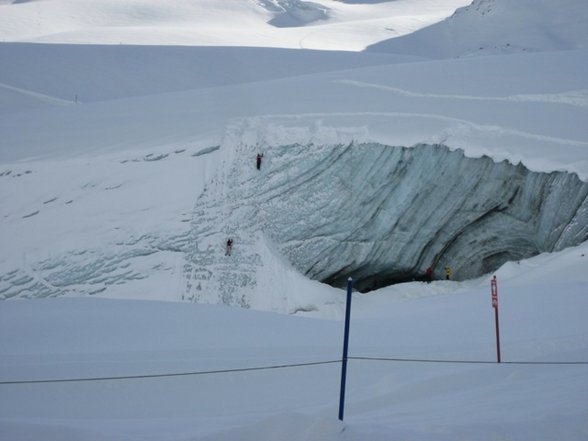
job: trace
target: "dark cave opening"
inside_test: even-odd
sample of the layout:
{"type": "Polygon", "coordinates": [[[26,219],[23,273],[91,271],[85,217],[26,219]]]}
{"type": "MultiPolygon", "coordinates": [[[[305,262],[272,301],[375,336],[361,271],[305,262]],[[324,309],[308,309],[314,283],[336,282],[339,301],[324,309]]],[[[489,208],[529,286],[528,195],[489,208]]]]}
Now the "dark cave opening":
{"type": "MultiPolygon", "coordinates": [[[[460,281],[473,279],[489,274],[507,262],[527,259],[540,253],[557,251],[588,240],[588,184],[571,172],[533,172],[521,164],[513,164],[505,160],[497,162],[487,156],[467,158],[461,150],[452,150],[446,146],[421,144],[409,148],[389,146],[375,143],[352,144],[324,148],[316,159],[301,167],[295,178],[300,184],[293,186],[291,174],[280,188],[296,189],[288,196],[296,202],[296,209],[273,214],[268,225],[283,226],[275,235],[279,243],[285,230],[289,236],[283,247],[284,253],[299,271],[308,277],[345,290],[349,276],[353,278],[354,290],[365,293],[405,282],[426,282],[426,267],[433,267],[432,280],[446,280],[445,267],[451,267],[451,280],[460,281]]],[[[293,146],[298,158],[304,146],[293,146]]]]}
{"type": "MultiPolygon", "coordinates": [[[[351,146],[338,157],[341,162],[354,164],[354,168],[370,170],[369,178],[356,179],[343,188],[353,204],[347,204],[343,198],[340,203],[329,206],[331,210],[339,209],[340,217],[330,219],[333,227],[320,226],[320,239],[325,244],[320,257],[307,263],[305,274],[337,288],[346,289],[348,277],[352,277],[355,290],[365,293],[396,284],[418,281],[427,282],[425,271],[429,265],[433,268],[433,280],[445,280],[445,265],[451,267],[451,280],[460,281],[474,279],[491,273],[507,262],[523,260],[544,252],[553,252],[588,240],[588,183],[581,180],[576,174],[556,171],[548,173],[531,171],[520,163],[515,165],[507,161],[496,162],[488,157],[468,158],[460,151],[437,145],[420,145],[409,148],[390,147],[370,144],[351,146]]],[[[334,193],[331,200],[339,200],[334,193]]]]}
{"type": "Polygon", "coordinates": [[[320,281],[337,288],[346,289],[348,277],[352,277],[354,290],[365,293],[389,286],[397,284],[418,281],[426,281],[425,274],[409,273],[399,273],[389,274],[385,273],[366,275],[361,275],[353,272],[349,275],[334,275],[320,281]]]}

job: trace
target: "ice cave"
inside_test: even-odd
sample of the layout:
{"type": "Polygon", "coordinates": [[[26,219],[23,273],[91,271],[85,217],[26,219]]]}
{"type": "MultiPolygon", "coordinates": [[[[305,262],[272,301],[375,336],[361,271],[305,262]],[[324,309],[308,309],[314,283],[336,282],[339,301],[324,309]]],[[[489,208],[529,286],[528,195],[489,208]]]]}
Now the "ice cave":
{"type": "MultiPolygon", "coordinates": [[[[250,246],[261,237],[267,238],[296,269],[311,278],[339,287],[345,286],[348,277],[352,276],[356,290],[365,292],[399,282],[421,280],[427,267],[432,266],[435,279],[444,278],[444,266],[451,266],[454,280],[474,278],[491,272],[507,261],[515,261],[581,243],[588,239],[588,183],[567,172],[540,173],[531,171],[521,164],[493,161],[490,157],[471,158],[444,145],[419,145],[408,148],[388,146],[375,143],[350,143],[337,145],[240,145],[196,205],[192,230],[192,240],[199,244],[189,256],[193,264],[205,267],[215,260],[216,245],[210,242],[212,237],[236,236],[238,242],[250,246]],[[264,161],[260,171],[249,164],[257,151],[264,151],[264,161]]],[[[242,253],[241,264],[256,266],[256,252],[242,253]]],[[[236,284],[249,284],[246,270],[236,284]]]]}

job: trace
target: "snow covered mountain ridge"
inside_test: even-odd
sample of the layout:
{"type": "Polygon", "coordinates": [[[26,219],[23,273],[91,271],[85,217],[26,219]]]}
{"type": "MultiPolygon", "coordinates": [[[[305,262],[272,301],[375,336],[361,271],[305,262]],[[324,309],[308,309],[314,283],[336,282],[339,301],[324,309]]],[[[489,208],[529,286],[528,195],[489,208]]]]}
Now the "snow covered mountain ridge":
{"type": "Polygon", "coordinates": [[[571,50],[588,47],[588,10],[580,0],[565,0],[556,2],[527,0],[507,1],[503,0],[474,0],[471,4],[459,9],[448,19],[428,27],[419,32],[374,44],[369,47],[368,51],[402,53],[437,58],[446,58],[545,51],[571,50]]]}
{"type": "Polygon", "coordinates": [[[468,4],[470,0],[401,0],[378,2],[344,2],[333,0],[318,0],[311,2],[298,0],[175,0],[169,3],[156,0],[95,0],[91,1],[65,0],[23,1],[2,0],[0,4],[0,41],[90,44],[126,44],[271,47],[340,50],[362,50],[368,45],[389,38],[409,33],[447,17],[457,8],[468,4]]]}
{"type": "Polygon", "coordinates": [[[0,41],[93,44],[124,44],[279,47],[336,50],[362,50],[368,46],[370,51],[404,53],[436,58],[552,50],[566,50],[586,47],[587,32],[585,24],[588,18],[584,5],[579,0],[565,0],[557,2],[526,0],[397,0],[393,1],[281,0],[175,0],[172,4],[152,0],[96,0],[89,2],[74,0],[55,0],[33,1],[3,0],[0,4],[0,41]],[[427,27],[417,35],[413,32],[427,27]]]}

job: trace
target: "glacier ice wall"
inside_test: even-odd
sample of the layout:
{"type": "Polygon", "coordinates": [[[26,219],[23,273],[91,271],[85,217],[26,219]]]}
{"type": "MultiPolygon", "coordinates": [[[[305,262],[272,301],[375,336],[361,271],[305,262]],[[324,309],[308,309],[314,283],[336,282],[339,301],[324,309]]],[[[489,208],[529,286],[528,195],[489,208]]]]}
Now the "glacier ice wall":
{"type": "Polygon", "coordinates": [[[196,201],[190,223],[181,223],[181,228],[108,235],[115,242],[77,249],[62,248],[23,254],[21,262],[6,261],[0,269],[0,298],[94,295],[151,298],[225,304],[281,312],[313,311],[317,304],[329,305],[338,300],[340,291],[324,289],[324,296],[318,300],[314,284],[299,274],[339,287],[345,285],[348,275],[355,278],[355,287],[363,291],[422,277],[425,267],[433,266],[435,278],[442,278],[444,265],[451,265],[458,280],[484,275],[509,260],[516,260],[582,243],[588,239],[588,185],[569,172],[535,173],[522,166],[484,158],[469,158],[442,145],[419,145],[407,148],[358,141],[358,130],[334,131],[326,127],[256,125],[255,121],[244,125],[237,124],[227,135],[220,148],[215,148],[214,175],[196,201]],[[226,257],[224,245],[228,237],[234,239],[233,254],[226,257]],[[260,171],[254,166],[257,152],[265,154],[260,171]],[[291,138],[308,140],[295,144],[291,138]]]}
{"type": "Polygon", "coordinates": [[[588,185],[573,174],[561,172],[537,173],[505,161],[497,163],[488,157],[469,158],[442,145],[419,145],[409,148],[388,146],[375,143],[348,143],[333,145],[294,144],[285,145],[247,144],[243,142],[226,155],[218,173],[195,206],[186,270],[186,298],[201,302],[209,292],[221,292],[223,303],[247,305],[247,287],[253,286],[269,255],[258,250],[261,239],[269,241],[297,270],[311,278],[342,287],[351,275],[358,290],[367,291],[398,282],[421,278],[426,267],[433,266],[435,278],[442,278],[444,266],[451,265],[455,279],[462,280],[486,274],[507,261],[517,260],[579,244],[588,239],[588,185]],[[223,243],[230,236],[234,241],[233,256],[225,256],[223,243]],[[255,169],[255,154],[264,153],[261,170],[255,169]]]}
{"type": "Polygon", "coordinates": [[[294,27],[303,26],[321,20],[327,19],[329,15],[329,9],[320,4],[307,1],[293,0],[260,0],[258,3],[266,9],[274,14],[274,18],[267,23],[277,27],[294,27]]]}

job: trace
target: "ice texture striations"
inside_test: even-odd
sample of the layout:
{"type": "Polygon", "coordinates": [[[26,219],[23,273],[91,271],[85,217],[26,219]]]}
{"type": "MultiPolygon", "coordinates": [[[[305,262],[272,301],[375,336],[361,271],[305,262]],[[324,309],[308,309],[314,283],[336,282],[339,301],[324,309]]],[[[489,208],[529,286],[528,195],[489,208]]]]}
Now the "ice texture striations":
{"type": "Polygon", "coordinates": [[[578,244],[588,239],[588,185],[573,174],[563,172],[537,173],[505,161],[497,163],[488,157],[469,158],[442,145],[418,145],[410,148],[352,142],[336,145],[291,144],[287,145],[240,144],[224,157],[218,174],[196,204],[185,274],[187,282],[186,296],[195,301],[212,301],[200,297],[219,291],[223,303],[247,305],[247,292],[267,265],[268,253],[260,251],[261,244],[269,242],[300,272],[311,278],[337,286],[344,286],[348,277],[352,275],[356,289],[367,291],[399,282],[421,278],[426,268],[432,265],[435,278],[442,278],[445,265],[452,266],[454,279],[461,280],[489,273],[504,263],[578,244]],[[229,237],[235,240],[233,256],[225,256],[223,243],[229,237]],[[260,171],[254,166],[257,152],[264,154],[260,171]]]}
{"type": "Polygon", "coordinates": [[[215,147],[215,173],[196,200],[190,224],[181,223],[181,228],[129,236],[93,247],[38,254],[24,254],[20,266],[5,265],[0,274],[0,299],[88,295],[111,296],[125,295],[222,304],[287,313],[312,310],[317,305],[336,301],[339,291],[327,293],[324,299],[313,299],[290,288],[300,285],[300,274],[341,288],[352,275],[355,287],[364,292],[398,282],[420,279],[428,266],[434,267],[434,278],[442,278],[445,265],[452,266],[454,279],[462,280],[487,274],[505,263],[579,244],[588,239],[588,183],[566,172],[535,173],[520,165],[494,161],[488,157],[470,158],[443,145],[419,145],[407,148],[357,141],[359,131],[333,131],[327,127],[315,128],[261,125],[251,122],[231,128],[220,147],[215,147]],[[226,255],[225,244],[228,238],[233,239],[232,255],[226,255]],[[256,154],[264,153],[259,171],[256,166],[256,154]],[[291,138],[308,140],[294,143],[291,138]]]}
{"type": "MultiPolygon", "coordinates": [[[[146,280],[156,272],[170,272],[170,264],[178,254],[183,255],[186,245],[187,233],[178,235],[129,237],[127,241],[119,242],[108,247],[102,247],[80,250],[72,250],[67,253],[60,253],[47,258],[25,262],[20,266],[0,274],[0,299],[23,298],[37,298],[69,296],[99,295],[106,292],[112,286],[128,284],[134,281],[146,280]]],[[[145,293],[144,297],[149,297],[149,293],[145,293]]]]}
{"type": "Polygon", "coordinates": [[[321,20],[327,19],[329,15],[329,10],[321,4],[307,1],[295,0],[260,0],[259,4],[276,16],[267,23],[277,27],[292,27],[303,26],[321,20]]]}

